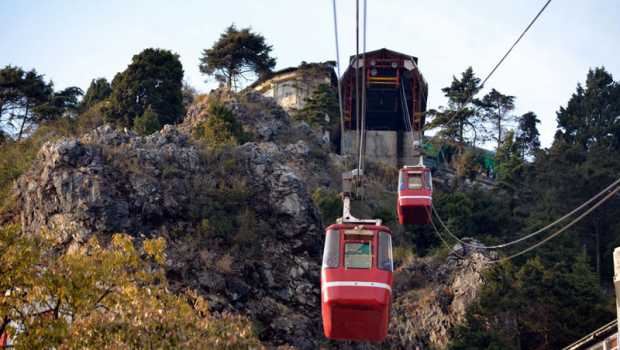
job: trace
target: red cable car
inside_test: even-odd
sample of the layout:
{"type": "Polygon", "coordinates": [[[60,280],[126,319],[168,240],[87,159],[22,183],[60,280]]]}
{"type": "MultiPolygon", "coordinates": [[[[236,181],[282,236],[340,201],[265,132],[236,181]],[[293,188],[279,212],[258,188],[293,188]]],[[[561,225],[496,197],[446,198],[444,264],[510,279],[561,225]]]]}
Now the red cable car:
{"type": "Polygon", "coordinates": [[[432,181],[430,169],[422,165],[415,166],[406,166],[401,169],[399,173],[399,187],[397,205],[398,218],[400,224],[430,224],[430,218],[429,214],[432,206],[432,181]]]}
{"type": "Polygon", "coordinates": [[[393,264],[390,229],[380,225],[347,223],[330,225],[326,230],[326,235],[321,278],[321,292],[323,327],[325,336],[331,339],[381,342],[386,336],[390,313],[393,264]]]}

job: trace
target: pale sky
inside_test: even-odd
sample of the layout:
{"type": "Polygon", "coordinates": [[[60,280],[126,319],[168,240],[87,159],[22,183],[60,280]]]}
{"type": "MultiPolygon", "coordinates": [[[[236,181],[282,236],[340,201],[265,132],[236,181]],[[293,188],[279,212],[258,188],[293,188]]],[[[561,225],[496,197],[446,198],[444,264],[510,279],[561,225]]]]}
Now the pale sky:
{"type": "MultiPolygon", "coordinates": [[[[62,1],[0,0],[0,66],[11,64],[38,71],[53,80],[57,89],[74,85],[86,89],[91,79],[99,77],[113,78],[114,74],[125,69],[133,55],[148,47],[166,48],[179,54],[185,70],[185,79],[200,91],[207,91],[215,85],[198,72],[198,63],[202,50],[211,46],[227,26],[234,22],[238,27],[250,26],[265,37],[273,47],[278,69],[297,65],[302,61],[312,62],[335,59],[331,0],[283,0],[121,1],[62,1]]],[[[446,104],[441,89],[451,83],[451,77],[471,65],[478,76],[483,78],[541,7],[546,0],[499,1],[495,0],[458,1],[368,0],[368,26],[367,47],[368,51],[384,47],[417,56],[421,70],[429,83],[429,108],[446,104]]],[[[583,82],[589,68],[603,65],[620,81],[620,0],[553,0],[539,20],[487,84],[503,93],[516,96],[516,114],[534,111],[542,121],[541,129],[543,145],[549,146],[556,128],[555,111],[567,102],[578,82],[583,82]]],[[[341,59],[346,62],[349,55],[354,54],[354,0],[338,0],[341,59]]]]}

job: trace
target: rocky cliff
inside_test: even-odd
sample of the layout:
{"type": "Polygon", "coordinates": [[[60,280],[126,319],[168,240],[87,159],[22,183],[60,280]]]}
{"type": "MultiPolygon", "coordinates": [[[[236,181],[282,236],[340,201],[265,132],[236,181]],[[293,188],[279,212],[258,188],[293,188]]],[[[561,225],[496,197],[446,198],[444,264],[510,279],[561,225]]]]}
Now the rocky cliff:
{"type": "MultiPolygon", "coordinates": [[[[252,136],[252,142],[215,151],[205,149],[192,136],[193,127],[208,117],[206,100],[193,105],[182,125],[168,126],[151,136],[141,137],[129,131],[103,126],[78,138],[46,143],[40,151],[36,163],[16,184],[17,212],[25,231],[34,234],[53,234],[58,244],[68,247],[84,242],[91,234],[105,240],[114,232],[126,232],[140,238],[163,235],[169,242],[167,265],[168,275],[175,289],[194,288],[204,295],[214,311],[230,311],[247,315],[253,320],[261,339],[269,346],[289,345],[301,349],[324,347],[356,348],[361,345],[325,341],[321,328],[319,283],[323,222],[310,194],[317,186],[337,188],[344,158],[332,153],[320,134],[306,124],[294,121],[270,99],[252,93],[227,99],[225,103],[252,136]]],[[[447,342],[449,328],[463,319],[465,309],[474,298],[482,281],[481,274],[487,256],[475,251],[464,257],[416,259],[398,268],[389,340],[376,348],[444,347],[447,342]]]]}

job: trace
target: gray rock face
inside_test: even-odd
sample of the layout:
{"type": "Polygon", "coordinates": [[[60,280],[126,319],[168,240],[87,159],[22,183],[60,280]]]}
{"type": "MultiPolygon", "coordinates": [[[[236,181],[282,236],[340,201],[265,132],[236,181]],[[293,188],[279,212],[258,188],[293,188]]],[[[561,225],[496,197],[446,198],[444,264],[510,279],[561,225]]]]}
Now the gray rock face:
{"type": "Polygon", "coordinates": [[[394,297],[390,327],[390,334],[387,342],[389,348],[404,349],[410,349],[445,348],[449,341],[449,330],[464,321],[467,307],[476,299],[479,290],[483,283],[483,271],[490,266],[489,261],[495,257],[484,250],[465,251],[458,244],[447,258],[429,258],[417,259],[397,271],[395,275],[394,297]]]}
{"type": "MultiPolygon", "coordinates": [[[[67,139],[45,144],[40,151],[35,165],[17,181],[16,192],[23,230],[32,234],[53,233],[59,245],[79,244],[94,234],[104,241],[114,232],[125,232],[138,238],[160,235],[168,239],[167,264],[168,277],[174,289],[194,288],[207,298],[211,310],[237,312],[248,316],[255,321],[261,339],[269,346],[289,345],[301,349],[315,349],[327,343],[322,334],[320,310],[320,258],[323,240],[323,223],[309,193],[317,186],[339,188],[342,157],[330,153],[321,136],[305,124],[291,121],[287,114],[271,100],[254,93],[241,98],[230,98],[226,103],[256,139],[221,154],[210,154],[191,141],[191,128],[207,118],[206,103],[198,104],[191,108],[184,123],[178,126],[166,126],[161,131],[146,137],[104,126],[76,139],[67,139]],[[230,225],[223,235],[216,230],[226,225],[230,225]]],[[[388,341],[377,347],[410,349],[445,346],[449,328],[463,319],[465,309],[475,297],[480,284],[484,255],[474,251],[463,260],[451,258],[445,261],[421,259],[395,273],[394,303],[388,341]]],[[[355,348],[359,345],[329,342],[332,348],[355,348]]]]}
{"type": "MultiPolygon", "coordinates": [[[[319,292],[318,288],[320,268],[318,264],[321,247],[321,224],[318,212],[297,169],[288,164],[285,149],[273,143],[248,143],[233,150],[231,155],[236,161],[234,178],[242,180],[251,191],[251,207],[257,218],[256,225],[268,227],[242,247],[233,240],[219,237],[202,237],[196,228],[201,218],[191,213],[216,204],[216,199],[204,194],[214,190],[218,183],[214,177],[220,164],[210,164],[184,133],[168,125],[161,132],[145,137],[103,126],[80,138],[48,143],[41,149],[35,166],[18,181],[16,189],[23,229],[34,234],[53,231],[58,244],[69,245],[82,243],[91,235],[96,234],[104,239],[114,232],[127,232],[139,238],[143,235],[165,235],[169,240],[168,267],[171,283],[178,289],[189,287],[202,291],[214,311],[226,310],[246,314],[262,324],[260,337],[273,345],[289,344],[304,348],[315,348],[320,338],[319,292]]],[[[232,227],[233,234],[240,227],[232,227]]]]}

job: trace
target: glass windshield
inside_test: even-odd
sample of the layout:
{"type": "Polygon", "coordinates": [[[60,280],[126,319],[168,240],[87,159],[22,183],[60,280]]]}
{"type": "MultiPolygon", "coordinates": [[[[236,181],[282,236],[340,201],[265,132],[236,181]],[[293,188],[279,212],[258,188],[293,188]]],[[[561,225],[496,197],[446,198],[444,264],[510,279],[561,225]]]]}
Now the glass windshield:
{"type": "Polygon", "coordinates": [[[421,189],[422,187],[422,178],[420,173],[409,173],[408,176],[408,189],[412,190],[415,189],[421,189]]]}
{"type": "Polygon", "coordinates": [[[339,265],[339,231],[335,230],[331,230],[326,233],[325,245],[323,255],[323,268],[337,268],[339,265]]]}
{"type": "Polygon", "coordinates": [[[372,251],[370,242],[366,242],[352,243],[350,242],[345,244],[345,268],[364,268],[368,269],[371,268],[372,262],[372,251]]]}

